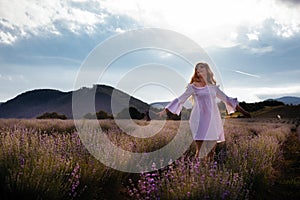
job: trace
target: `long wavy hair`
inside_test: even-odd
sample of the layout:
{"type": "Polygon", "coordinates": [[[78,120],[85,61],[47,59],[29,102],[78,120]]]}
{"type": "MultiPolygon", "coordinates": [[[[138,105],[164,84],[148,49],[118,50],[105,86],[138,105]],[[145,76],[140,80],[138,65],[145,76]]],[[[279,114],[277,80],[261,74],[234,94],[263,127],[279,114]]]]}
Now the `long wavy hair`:
{"type": "Polygon", "coordinates": [[[216,80],[214,79],[214,75],[210,68],[208,64],[204,62],[200,62],[196,64],[193,76],[192,77],[190,83],[192,84],[194,82],[199,82],[203,84],[204,85],[209,84],[216,85],[216,80]],[[196,70],[200,67],[205,67],[207,72],[207,80],[205,81],[203,77],[200,75],[199,77],[196,70]]]}

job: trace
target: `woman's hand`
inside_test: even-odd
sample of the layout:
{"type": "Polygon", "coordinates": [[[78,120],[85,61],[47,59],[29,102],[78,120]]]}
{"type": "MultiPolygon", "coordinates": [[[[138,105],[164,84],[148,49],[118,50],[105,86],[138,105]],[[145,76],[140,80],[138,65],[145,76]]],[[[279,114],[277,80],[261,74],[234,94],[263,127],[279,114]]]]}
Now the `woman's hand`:
{"type": "Polygon", "coordinates": [[[250,113],[246,111],[238,104],[236,107],[236,110],[240,112],[247,118],[251,118],[251,117],[250,113]]]}
{"type": "Polygon", "coordinates": [[[161,118],[166,115],[166,109],[163,109],[161,112],[155,113],[161,118]]]}
{"type": "Polygon", "coordinates": [[[246,112],[242,114],[247,118],[251,118],[251,114],[249,112],[245,111],[246,112]]]}

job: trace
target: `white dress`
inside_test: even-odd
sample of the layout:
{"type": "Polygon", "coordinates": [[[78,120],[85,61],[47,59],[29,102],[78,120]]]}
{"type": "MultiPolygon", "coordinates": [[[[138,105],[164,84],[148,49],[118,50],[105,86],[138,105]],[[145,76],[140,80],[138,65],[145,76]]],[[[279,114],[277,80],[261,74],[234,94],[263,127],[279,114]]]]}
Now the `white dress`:
{"type": "Polygon", "coordinates": [[[227,111],[229,114],[234,112],[238,103],[237,98],[232,98],[225,95],[219,88],[219,86],[213,85],[207,85],[203,87],[197,87],[192,84],[188,84],[187,88],[183,94],[169,103],[165,108],[171,112],[175,114],[179,115],[182,109],[184,103],[192,94],[194,101],[194,103],[189,120],[190,128],[192,132],[194,140],[201,140],[216,141],[221,142],[225,141],[223,125],[219,110],[217,103],[217,97],[225,103],[227,111]]]}

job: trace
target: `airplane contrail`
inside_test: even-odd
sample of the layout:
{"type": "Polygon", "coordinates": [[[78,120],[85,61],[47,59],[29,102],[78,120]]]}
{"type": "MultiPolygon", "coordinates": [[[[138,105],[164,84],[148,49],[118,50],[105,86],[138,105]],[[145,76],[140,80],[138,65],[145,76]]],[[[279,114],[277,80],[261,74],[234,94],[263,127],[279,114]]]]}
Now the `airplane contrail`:
{"type": "Polygon", "coordinates": [[[238,73],[249,76],[257,78],[260,78],[260,76],[248,73],[237,70],[233,71],[237,73],[238,73]]]}

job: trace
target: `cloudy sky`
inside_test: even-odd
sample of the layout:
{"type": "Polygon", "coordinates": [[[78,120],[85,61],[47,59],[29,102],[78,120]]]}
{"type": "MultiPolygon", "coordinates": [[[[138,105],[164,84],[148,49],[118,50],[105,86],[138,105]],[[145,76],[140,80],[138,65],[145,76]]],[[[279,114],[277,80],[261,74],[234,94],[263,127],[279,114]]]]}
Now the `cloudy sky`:
{"type": "MultiPolygon", "coordinates": [[[[51,88],[66,91],[73,90],[75,81],[81,65],[95,47],[110,38],[129,31],[144,28],[160,28],[175,31],[191,39],[201,46],[213,61],[221,75],[223,88],[228,95],[236,97],[241,101],[253,102],[283,96],[300,96],[300,0],[227,0],[221,1],[213,0],[207,1],[197,0],[182,1],[166,0],[92,0],[88,1],[80,0],[0,0],[0,102],[4,102],[26,91],[39,88],[51,88]]],[[[153,62],[167,64],[172,68],[172,62],[176,70],[181,61],[176,56],[153,51],[145,51],[120,59],[107,73],[99,83],[116,86],[119,78],[123,76],[126,71],[137,66],[132,63],[145,64],[153,62]]],[[[133,95],[149,103],[156,101],[167,101],[174,97],[170,94],[160,91],[159,85],[143,87],[133,95]]],[[[181,73],[186,77],[186,81],[190,80],[191,71],[185,71],[181,73]]]]}

